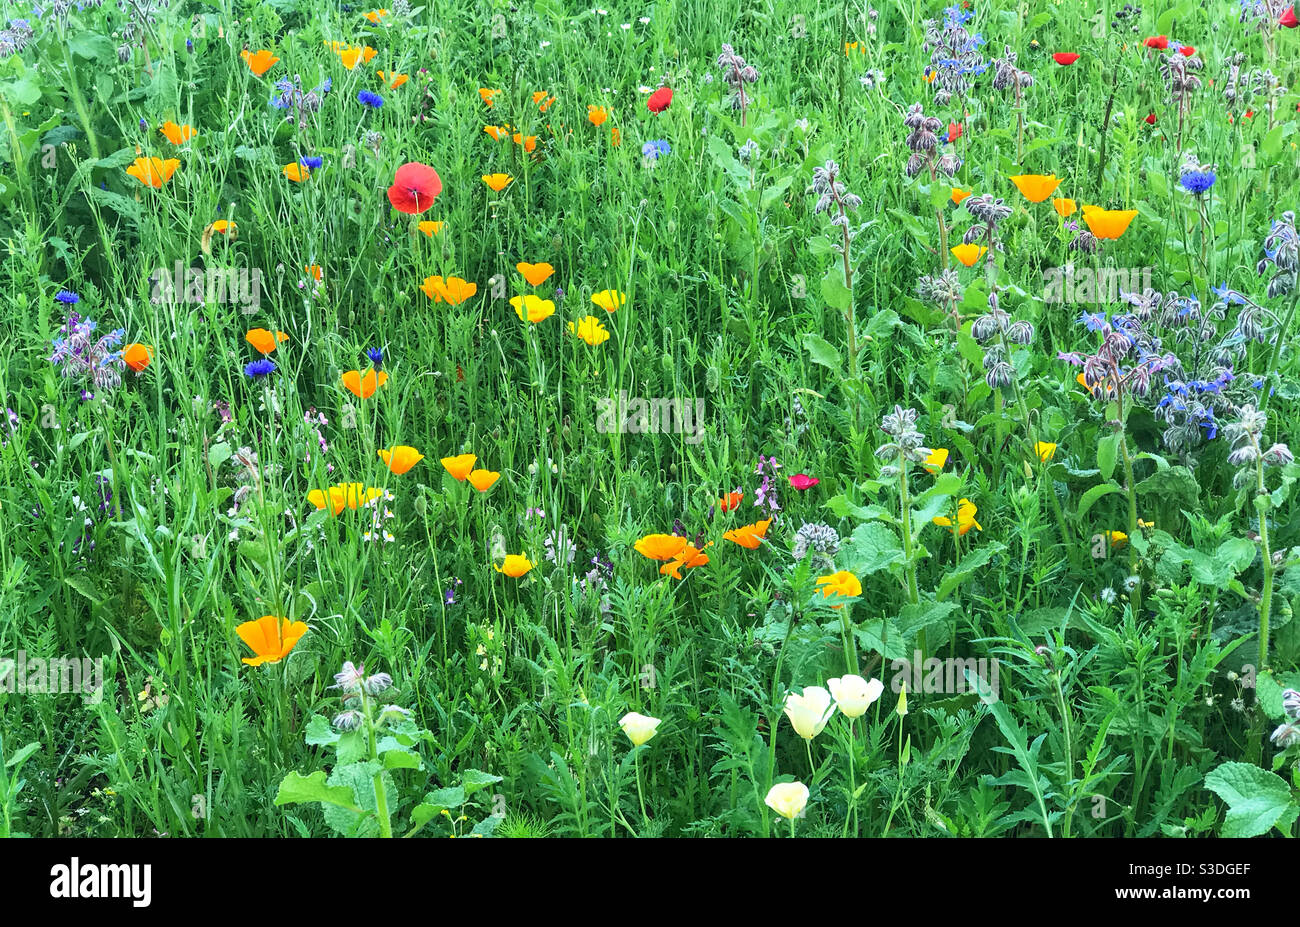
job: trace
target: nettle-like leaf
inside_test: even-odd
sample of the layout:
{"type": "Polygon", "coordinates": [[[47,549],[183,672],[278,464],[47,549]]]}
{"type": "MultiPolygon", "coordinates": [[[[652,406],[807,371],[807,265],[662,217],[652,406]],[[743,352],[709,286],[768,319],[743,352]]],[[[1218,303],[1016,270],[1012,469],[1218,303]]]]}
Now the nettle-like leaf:
{"type": "Polygon", "coordinates": [[[1227,762],[1206,775],[1205,786],[1230,806],[1221,831],[1223,837],[1252,837],[1268,833],[1275,825],[1284,832],[1288,831],[1300,810],[1293,797],[1291,788],[1281,777],[1249,763],[1227,762]]]}

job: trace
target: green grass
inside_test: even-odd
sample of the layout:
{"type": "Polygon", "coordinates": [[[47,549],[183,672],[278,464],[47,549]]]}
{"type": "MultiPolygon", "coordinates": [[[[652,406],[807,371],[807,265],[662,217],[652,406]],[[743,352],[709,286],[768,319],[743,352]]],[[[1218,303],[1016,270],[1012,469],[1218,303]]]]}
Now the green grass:
{"type": "MultiPolygon", "coordinates": [[[[1296,466],[1229,462],[1240,407],[1270,389],[1260,451],[1296,433],[1295,300],[1255,271],[1272,223],[1297,205],[1295,30],[1243,26],[1235,2],[1177,3],[1107,27],[1117,9],[1046,3],[974,10],[982,60],[1010,49],[1035,81],[1018,101],[983,72],[966,94],[936,103],[924,25],[942,6],[715,2],[608,6],[440,2],[368,23],[359,9],[281,2],[170,6],[119,60],[126,13],[109,5],[34,20],[31,42],[0,62],[1,131],[0,392],[13,415],[0,455],[0,657],[103,657],[103,699],[0,690],[7,775],[0,776],[4,831],[39,836],[297,836],[354,833],[597,836],[1122,836],[1295,832],[1297,748],[1270,739],[1298,673],[1296,466]],[[1051,302],[1043,271],[1150,268],[1153,289],[1217,302],[1212,287],[1227,285],[1264,307],[1263,334],[1236,353],[1215,439],[1169,448],[1156,410],[1165,380],[1156,372],[1150,396],[1093,400],[1057,352],[1095,353],[1100,339],[1078,317],[1128,306],[1051,302]],[[69,308],[154,350],[150,365],[87,401],[49,358],[69,308]],[[808,743],[781,712],[787,694],[856,671],[886,690],[853,725],[840,712],[808,743]],[[1029,204],[1008,177],[1056,173],[1061,197],[1138,214],[1122,237],[1086,254],[1050,203],[1029,204]],[[261,274],[260,302],[154,303],[149,276],[176,263],[210,272],[232,268],[261,274]],[[394,678],[382,698],[410,711],[371,738],[327,723],[346,707],[332,678],[347,660],[394,678]],[[908,686],[905,717],[891,683],[917,651],[925,658],[998,660],[999,699],[908,686]],[[599,402],[620,397],[704,402],[704,436],[602,429],[599,402]],[[905,113],[914,102],[943,123],[962,122],[957,175],[908,177],[905,113]],[[947,252],[976,220],[949,198],[953,186],[1006,200],[991,252],[969,269],[947,252]],[[1162,33],[1196,46],[1202,83],[1181,115],[1143,38],[1162,33]],[[894,406],[916,410],[924,447],[951,451],[941,474],[878,453],[894,406]],[[253,667],[235,628],[267,614],[310,628],[283,661],[253,667]],[[634,547],[679,522],[710,559],[674,580],[634,547]],[[434,166],[443,188],[429,212],[407,217],[384,196],[401,164],[434,166]],[[828,159],[862,205],[850,214],[851,249],[808,190],[828,159]],[[346,481],[390,491],[376,542],[373,510],[316,511],[307,494],[346,481]],[[300,130],[269,104],[276,80],[297,75],[303,91],[333,81],[300,130]],[[715,60],[725,42],[759,70],[741,119],[715,60]],[[1235,52],[1242,72],[1271,67],[1284,89],[1230,104],[1223,96],[1235,52]],[[812,794],[794,829],[763,803],[772,784],[799,780],[812,794]],[[368,369],[367,348],[382,348],[388,383],[363,400],[341,387],[342,372],[368,369]],[[253,327],[287,333],[265,380],[245,376],[253,327]],[[501,478],[485,493],[452,479],[438,461],[467,452],[501,478]],[[991,295],[1032,340],[971,337],[991,295]],[[836,553],[794,559],[803,523],[825,522],[841,540],[836,553]],[[138,151],[181,164],[158,190],[126,174],[138,151]],[[420,291],[433,274],[474,282],[477,294],[453,307],[420,291]],[[1273,798],[1250,825],[1236,819],[1227,781],[1273,798]],[[947,266],[959,279],[952,303],[920,296],[917,282],[947,266]],[[618,724],[628,711],[662,719],[653,739],[634,749],[618,724]],[[848,603],[819,595],[817,578],[843,569],[862,584],[848,603]],[[1178,185],[1188,152],[1218,175],[1201,198],[1178,185]],[[530,293],[555,301],[554,316],[521,322],[507,300],[530,293]],[[390,474],[376,451],[414,445],[425,458],[405,475],[390,474]],[[776,457],[777,513],[758,505],[760,458],[776,457]],[[746,550],[724,534],[775,513],[763,545],[746,550]],[[378,54],[349,72],[326,44],[369,44],[378,54]],[[968,498],[980,527],[956,536],[932,519],[957,515],[968,498]],[[239,59],[241,49],[271,49],[281,60],[259,78],[239,59]],[[590,313],[611,335],[590,347],[567,330],[590,313]],[[538,140],[534,152],[483,131],[505,123],[538,140]],[[193,126],[196,137],[175,147],[157,130],[165,120],[193,126]],[[530,288],[515,263],[551,263],[554,276],[530,288]],[[306,156],[324,163],[300,184],[280,170],[306,156]],[[494,569],[521,552],[534,566],[520,579],[494,569]],[[609,314],[589,297],[613,288],[628,302],[609,314]],[[658,115],[644,101],[664,81],[675,93],[658,115]],[[1000,387],[985,382],[1000,349],[1011,373],[1000,387]],[[583,582],[598,556],[611,565],[602,587],[583,582]],[[479,178],[500,171],[515,179],[498,194],[479,178]],[[821,482],[798,492],[785,479],[801,472],[821,482]],[[672,147],[655,161],[641,155],[652,139],[672,147]],[[390,90],[375,70],[410,75],[390,90]]],[[[1168,330],[1163,345],[1190,366],[1209,338],[1168,330]]],[[[1214,337],[1231,332],[1242,310],[1230,303],[1214,337]]]]}

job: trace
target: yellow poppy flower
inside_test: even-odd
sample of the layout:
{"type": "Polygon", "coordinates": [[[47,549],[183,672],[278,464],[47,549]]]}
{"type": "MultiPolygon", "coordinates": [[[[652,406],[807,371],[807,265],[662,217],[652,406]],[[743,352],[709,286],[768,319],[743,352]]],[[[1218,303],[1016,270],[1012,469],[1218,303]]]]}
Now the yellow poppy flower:
{"type": "MultiPolygon", "coordinates": [[[[982,531],[982,527],[976,519],[977,507],[966,498],[962,498],[959,502],[958,509],[958,524],[957,533],[964,536],[973,527],[982,531]]],[[[951,528],[952,522],[948,516],[940,516],[932,519],[934,524],[951,528]]]]}
{"type": "Polygon", "coordinates": [[[525,555],[512,555],[505,556],[503,565],[493,567],[497,571],[513,578],[521,577],[531,570],[533,565],[525,555]]]}
{"type": "Polygon", "coordinates": [[[444,221],[436,221],[427,220],[418,222],[418,229],[427,236],[430,237],[441,233],[445,225],[444,221]]]}
{"type": "Polygon", "coordinates": [[[591,302],[608,312],[613,312],[626,303],[626,295],[616,290],[603,290],[592,295],[591,302]]]}
{"type": "Polygon", "coordinates": [[[1041,461],[1045,463],[1050,461],[1053,457],[1058,445],[1054,443],[1040,441],[1035,443],[1035,452],[1041,461]]]}
{"type": "Polygon", "coordinates": [[[541,299],[534,294],[527,294],[523,297],[515,296],[509,301],[521,321],[526,320],[531,323],[536,324],[550,317],[555,311],[554,301],[541,299]]]}
{"type": "MultiPolygon", "coordinates": [[[[825,599],[834,595],[846,597],[853,597],[860,596],[862,592],[862,587],[858,578],[853,574],[847,571],[839,571],[833,574],[819,577],[816,585],[821,588],[825,599]]],[[[842,605],[833,605],[832,608],[842,608],[842,605]]]]}
{"type": "Polygon", "coordinates": [[[513,179],[510,175],[503,173],[495,173],[488,175],[483,175],[482,180],[489,188],[495,192],[501,192],[513,179]]]}
{"type": "Polygon", "coordinates": [[[931,473],[937,473],[942,470],[945,465],[950,453],[948,449],[940,448],[934,448],[931,452],[921,464],[931,473]]]}
{"type": "Polygon", "coordinates": [[[587,316],[575,323],[568,322],[568,330],[592,347],[596,346],[610,339],[610,333],[603,325],[599,319],[593,316],[587,316]]]}
{"type": "Polygon", "coordinates": [[[1062,217],[1067,217],[1073,214],[1076,210],[1076,204],[1074,200],[1069,198],[1056,198],[1052,200],[1054,210],[1062,217]]]}

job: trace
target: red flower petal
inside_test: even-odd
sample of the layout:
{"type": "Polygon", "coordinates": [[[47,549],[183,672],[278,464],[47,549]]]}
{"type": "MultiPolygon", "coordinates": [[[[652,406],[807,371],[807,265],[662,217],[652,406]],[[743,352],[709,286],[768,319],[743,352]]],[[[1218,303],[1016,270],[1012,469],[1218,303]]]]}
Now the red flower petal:
{"type": "Polygon", "coordinates": [[[408,162],[397,169],[393,185],[387,191],[388,198],[395,209],[408,214],[419,214],[430,208],[435,198],[442,191],[442,184],[436,171],[430,166],[416,162],[408,162]]]}
{"type": "Polygon", "coordinates": [[[659,113],[665,110],[671,104],[673,93],[672,89],[668,87],[661,87],[649,96],[647,103],[647,108],[652,112],[659,113]]]}
{"type": "Polygon", "coordinates": [[[1161,50],[1167,49],[1169,44],[1168,37],[1164,35],[1149,37],[1145,40],[1144,45],[1149,48],[1161,50]]]}
{"type": "Polygon", "coordinates": [[[802,491],[810,488],[819,484],[820,480],[801,473],[788,477],[789,483],[795,490],[802,491]]]}
{"type": "Polygon", "coordinates": [[[1286,8],[1279,21],[1280,25],[1287,28],[1295,28],[1300,25],[1300,21],[1295,14],[1294,6],[1286,8]]]}
{"type": "Polygon", "coordinates": [[[1058,65],[1067,66],[1072,64],[1079,59],[1080,55],[1078,53],[1066,52],[1053,53],[1053,59],[1058,65]]]}

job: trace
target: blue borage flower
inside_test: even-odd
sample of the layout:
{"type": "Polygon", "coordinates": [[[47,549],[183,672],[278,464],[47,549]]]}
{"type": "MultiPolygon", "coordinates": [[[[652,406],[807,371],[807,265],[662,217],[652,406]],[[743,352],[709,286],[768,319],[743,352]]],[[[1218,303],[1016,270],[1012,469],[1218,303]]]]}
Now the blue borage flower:
{"type": "Polygon", "coordinates": [[[245,366],[244,371],[247,376],[254,379],[260,379],[276,371],[277,367],[273,362],[266,358],[262,358],[251,362],[245,366]]]}
{"type": "Polygon", "coordinates": [[[665,140],[660,139],[646,142],[642,147],[642,151],[643,157],[649,160],[656,160],[663,155],[671,153],[671,146],[669,142],[665,140]]]}
{"type": "Polygon", "coordinates": [[[357,95],[358,101],[365,105],[375,109],[380,108],[384,102],[381,96],[369,90],[360,90],[357,95]]]}
{"type": "Polygon", "coordinates": [[[1178,181],[1182,187],[1190,193],[1197,195],[1203,194],[1213,186],[1217,179],[1216,174],[1211,170],[1196,170],[1183,173],[1178,181]]]}

